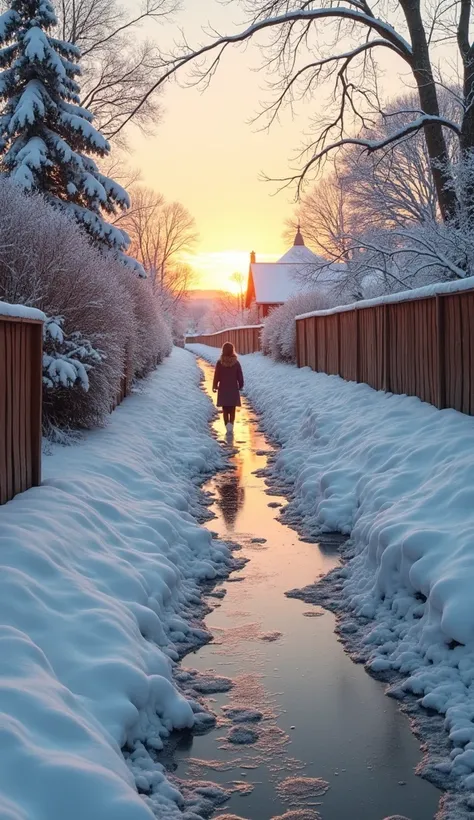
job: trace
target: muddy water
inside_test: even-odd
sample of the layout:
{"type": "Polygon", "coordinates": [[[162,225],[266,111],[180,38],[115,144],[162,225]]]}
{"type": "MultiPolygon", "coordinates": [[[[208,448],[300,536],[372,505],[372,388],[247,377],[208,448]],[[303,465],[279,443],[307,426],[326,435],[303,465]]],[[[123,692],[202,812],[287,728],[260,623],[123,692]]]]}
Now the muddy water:
{"type": "MultiPolygon", "coordinates": [[[[209,707],[218,715],[218,726],[207,735],[195,737],[176,749],[177,774],[180,778],[208,780],[225,785],[232,781],[247,781],[254,789],[245,796],[240,789],[219,812],[255,820],[269,820],[301,809],[304,813],[287,815],[302,820],[347,820],[378,820],[396,814],[413,820],[427,820],[435,816],[439,791],[413,774],[421,756],[417,742],[396,704],[384,695],[383,686],[369,677],[363,668],[352,663],[335,638],[333,615],[284,596],[285,590],[304,586],[337,564],[337,544],[330,541],[318,545],[301,542],[295,532],[278,522],[278,508],[268,504],[283,504],[285,499],[266,494],[264,481],[253,473],[265,466],[269,445],[259,430],[251,408],[246,403],[237,416],[230,470],[211,479],[206,489],[215,495],[213,510],[217,517],[207,525],[222,538],[237,541],[249,563],[215,591],[227,590],[224,598],[208,598],[213,609],[206,621],[215,641],[185,659],[184,666],[234,679],[232,691],[208,696],[209,707]],[[231,722],[227,707],[251,708],[262,715],[261,720],[239,724],[231,722]],[[250,730],[251,745],[234,744],[230,738],[238,727],[250,730]]],[[[209,391],[212,372],[208,364],[201,362],[209,391]]],[[[221,417],[214,426],[220,438],[226,440],[221,417]]]]}

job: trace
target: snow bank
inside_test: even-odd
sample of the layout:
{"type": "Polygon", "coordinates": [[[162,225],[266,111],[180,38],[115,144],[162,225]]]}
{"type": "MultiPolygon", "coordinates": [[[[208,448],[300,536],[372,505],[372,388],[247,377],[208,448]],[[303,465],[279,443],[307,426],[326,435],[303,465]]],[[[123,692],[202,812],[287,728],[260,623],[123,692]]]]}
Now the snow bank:
{"type": "Polygon", "coordinates": [[[11,304],[0,301],[0,316],[4,316],[18,318],[34,320],[45,321],[46,317],[43,312],[34,308],[24,306],[24,305],[11,304]]]}
{"type": "MultiPolygon", "coordinates": [[[[255,354],[242,358],[247,393],[262,416],[266,432],[283,445],[274,465],[274,474],[292,497],[286,514],[289,520],[298,521],[310,535],[335,530],[350,534],[356,555],[341,572],[345,605],[369,620],[364,639],[372,668],[376,671],[393,669],[405,676],[403,689],[418,696],[422,705],[443,714],[453,747],[450,759],[440,762],[439,770],[459,778],[467,789],[474,786],[474,418],[449,410],[440,411],[416,398],[376,392],[366,385],[343,382],[341,378],[281,364],[255,354]]],[[[194,344],[189,348],[214,362],[219,353],[213,349],[194,344]]]]}
{"type": "Polygon", "coordinates": [[[143,392],[126,400],[114,413],[108,428],[89,433],[81,443],[67,448],[56,447],[44,461],[44,484],[19,496],[0,509],[0,707],[3,739],[0,745],[0,815],[3,820],[144,820],[153,816],[182,819],[180,794],[169,784],[160,765],[153,764],[144,746],[160,749],[171,730],[193,726],[195,705],[185,700],[173,684],[172,669],[178,644],[192,643],[200,633],[188,623],[192,606],[198,599],[197,581],[225,573],[229,551],[195,523],[199,510],[198,477],[219,464],[219,447],[207,432],[212,405],[199,388],[199,370],[190,354],[176,350],[145,385],[143,392]],[[127,746],[127,763],[120,751],[127,746]],[[138,795],[136,784],[147,797],[138,795]]]}
{"type": "Polygon", "coordinates": [[[217,336],[223,333],[234,331],[249,329],[259,329],[263,328],[263,324],[252,325],[241,325],[233,327],[225,328],[215,332],[210,333],[188,334],[186,338],[198,338],[204,336],[217,336]]]}
{"type": "Polygon", "coordinates": [[[442,283],[435,283],[419,288],[397,292],[392,294],[377,297],[349,304],[340,305],[326,310],[322,310],[314,311],[298,315],[295,319],[303,319],[315,316],[324,316],[356,309],[362,309],[384,304],[417,300],[435,296],[438,294],[446,294],[469,290],[474,290],[474,277],[469,277],[465,279],[442,283]]]}

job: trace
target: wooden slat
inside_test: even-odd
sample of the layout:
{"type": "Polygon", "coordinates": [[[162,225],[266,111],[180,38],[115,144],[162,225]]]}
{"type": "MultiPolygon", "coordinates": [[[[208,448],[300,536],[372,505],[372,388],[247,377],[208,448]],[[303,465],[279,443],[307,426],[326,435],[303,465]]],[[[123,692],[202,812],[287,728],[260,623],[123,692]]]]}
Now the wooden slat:
{"type": "Polygon", "coordinates": [[[27,433],[26,481],[26,487],[31,487],[33,483],[33,466],[32,461],[33,457],[32,450],[31,432],[32,424],[31,406],[32,402],[31,397],[33,386],[32,357],[32,347],[35,335],[29,328],[25,338],[25,373],[24,422],[27,433]]]}
{"type": "Polygon", "coordinates": [[[464,349],[466,352],[466,360],[464,361],[463,378],[468,386],[466,390],[469,396],[469,410],[464,411],[474,416],[474,318],[474,293],[466,293],[463,302],[463,327],[465,335],[465,340],[464,349]]]}
{"type": "Polygon", "coordinates": [[[27,452],[29,448],[29,429],[27,429],[26,408],[26,381],[27,377],[26,364],[26,335],[29,329],[23,324],[18,326],[19,336],[19,357],[20,361],[19,376],[19,475],[20,491],[27,489],[27,452]]]}
{"type": "Polygon", "coordinates": [[[8,500],[7,485],[7,440],[6,409],[7,394],[6,385],[6,324],[0,321],[0,504],[4,503],[8,500]]]}
{"type": "Polygon", "coordinates": [[[14,494],[13,441],[13,385],[12,372],[13,368],[12,363],[12,333],[14,326],[12,323],[7,323],[5,327],[5,374],[6,410],[6,420],[5,424],[6,434],[6,493],[7,499],[11,499],[14,494]]]}
{"type": "Polygon", "coordinates": [[[463,413],[470,414],[470,384],[472,368],[474,364],[471,360],[469,309],[470,305],[467,299],[459,299],[460,321],[460,327],[462,343],[462,368],[461,373],[462,395],[462,404],[461,409],[463,413]]]}
{"type": "Polygon", "coordinates": [[[32,344],[31,359],[32,364],[31,371],[31,440],[32,462],[32,486],[38,486],[41,482],[42,429],[42,364],[43,350],[42,327],[38,326],[34,331],[32,344]]]}
{"type": "Polygon", "coordinates": [[[339,371],[339,315],[337,313],[326,317],[326,371],[328,374],[337,375],[339,371]]]}

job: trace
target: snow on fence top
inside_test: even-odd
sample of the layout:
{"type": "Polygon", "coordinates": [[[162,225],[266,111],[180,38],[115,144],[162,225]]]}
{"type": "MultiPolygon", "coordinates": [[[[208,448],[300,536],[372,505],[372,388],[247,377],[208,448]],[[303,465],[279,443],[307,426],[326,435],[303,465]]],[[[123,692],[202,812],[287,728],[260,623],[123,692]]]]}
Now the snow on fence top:
{"type": "Polygon", "coordinates": [[[260,329],[264,326],[261,324],[256,325],[250,325],[227,328],[224,328],[218,331],[210,333],[211,332],[203,332],[196,334],[187,334],[187,338],[195,338],[203,336],[215,336],[224,333],[234,331],[250,329],[260,329]]]}
{"type": "Polygon", "coordinates": [[[357,309],[362,309],[384,304],[418,300],[442,294],[471,290],[474,290],[474,276],[461,280],[457,280],[452,282],[432,284],[421,288],[405,291],[398,292],[393,294],[342,305],[325,310],[315,311],[302,314],[297,316],[296,319],[304,319],[316,316],[325,316],[357,309]]]}
{"type": "Polygon", "coordinates": [[[2,316],[38,321],[45,321],[47,316],[40,310],[22,305],[11,304],[0,301],[0,319],[2,316]]]}

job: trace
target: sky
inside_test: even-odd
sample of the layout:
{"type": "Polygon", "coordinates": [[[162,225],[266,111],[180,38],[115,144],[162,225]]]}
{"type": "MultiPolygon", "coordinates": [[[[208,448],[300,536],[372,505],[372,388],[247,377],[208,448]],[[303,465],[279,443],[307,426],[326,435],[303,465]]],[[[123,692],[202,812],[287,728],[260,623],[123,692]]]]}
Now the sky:
{"type": "MultiPolygon", "coordinates": [[[[298,109],[293,119],[289,111],[269,131],[249,122],[269,97],[264,74],[255,70],[262,60],[257,45],[230,50],[206,91],[184,86],[187,75],[182,76],[180,85],[174,82],[167,86],[162,96],[163,117],[152,138],[131,132],[132,165],[141,169],[143,183],[161,192],[167,199],[180,201],[194,216],[200,238],[189,261],[197,272],[197,286],[201,288],[236,289],[229,279],[233,272],[247,273],[250,251],[255,251],[259,261],[273,261],[284,253],[288,244],[282,237],[286,220],[295,213],[294,189],[277,193],[277,184],[262,181],[261,176],[280,177],[288,174],[295,151],[300,147],[311,117],[324,106],[324,94],[317,95],[313,104],[298,109]]],[[[183,0],[183,9],[173,23],[157,27],[154,37],[161,46],[170,45],[179,35],[179,26],[185,31],[188,42],[194,46],[207,40],[201,29],[209,22],[223,33],[241,29],[242,13],[237,1],[224,6],[216,0],[183,0]]]]}

